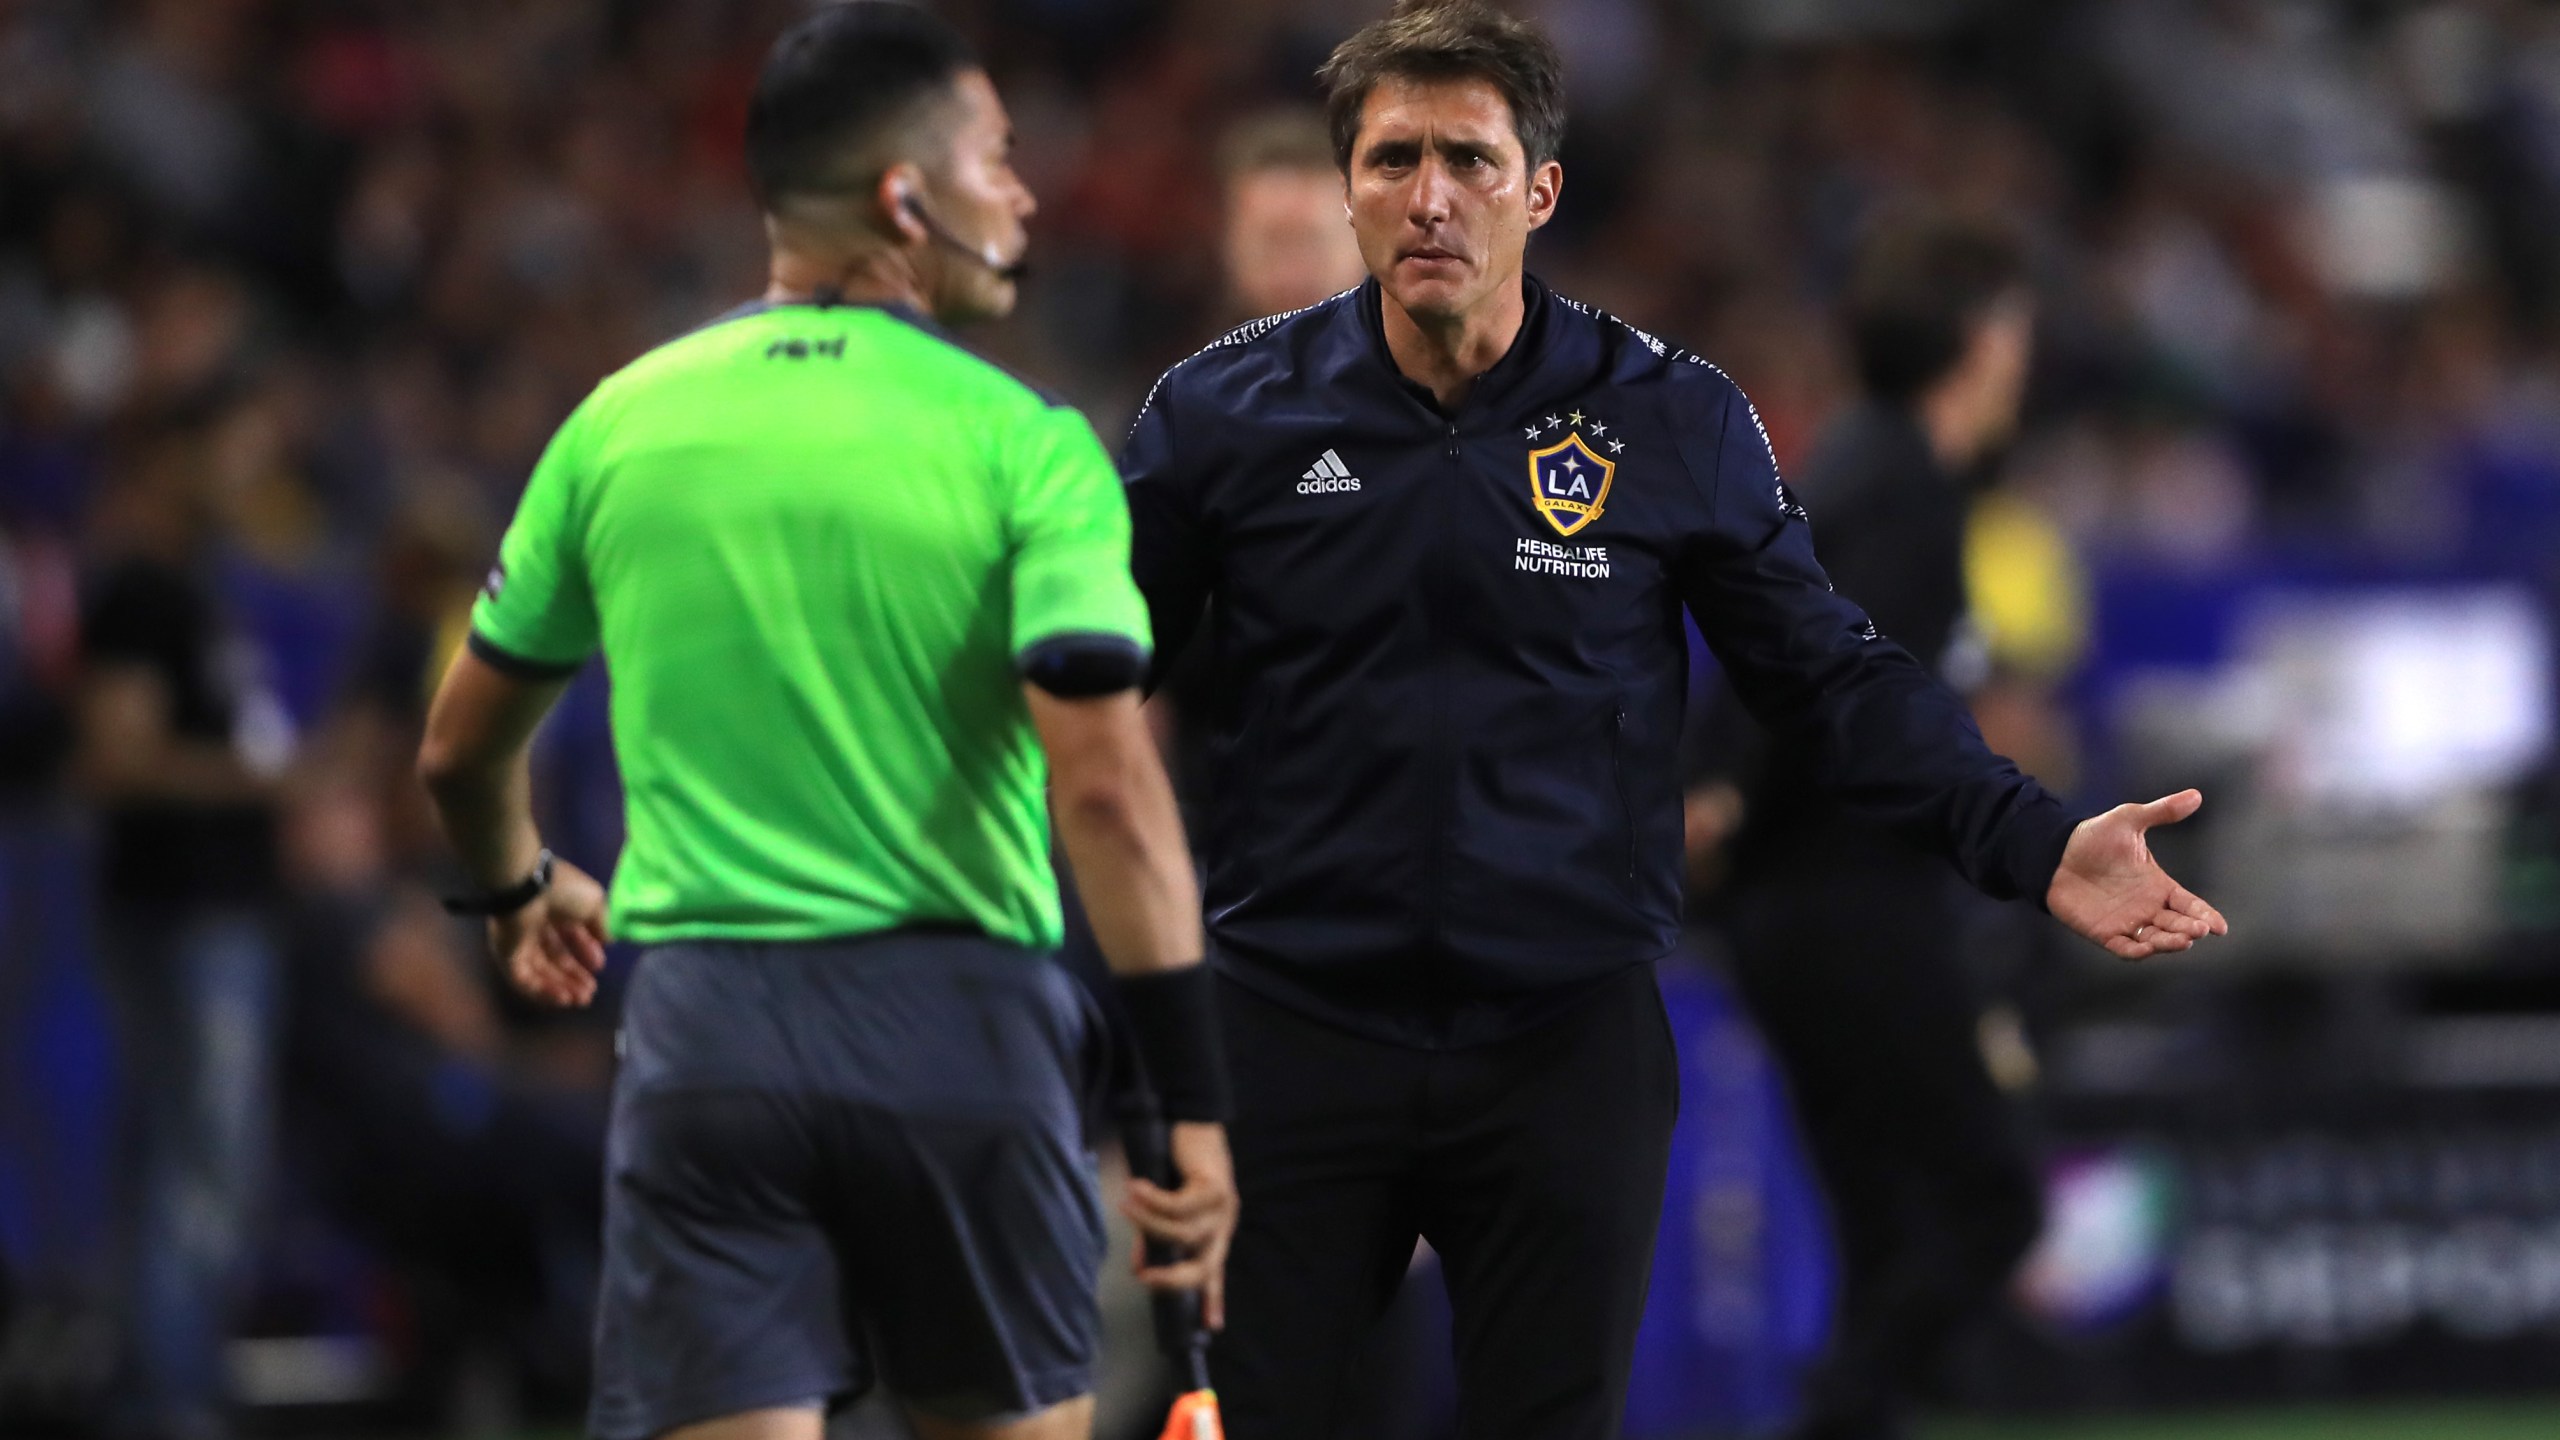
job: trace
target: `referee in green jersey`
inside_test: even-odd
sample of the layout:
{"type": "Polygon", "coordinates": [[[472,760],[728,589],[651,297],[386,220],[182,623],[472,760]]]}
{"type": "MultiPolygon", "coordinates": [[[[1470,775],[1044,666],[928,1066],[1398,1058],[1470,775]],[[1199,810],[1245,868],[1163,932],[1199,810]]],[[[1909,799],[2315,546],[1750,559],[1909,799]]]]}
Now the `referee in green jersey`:
{"type": "Polygon", "coordinates": [[[478,893],[452,903],[481,915],[516,986],[555,1005],[591,1000],[607,933],[643,947],[628,999],[608,1150],[606,1242],[590,1430],[602,1440],[818,1440],[827,1408],[884,1382],[927,1436],[1076,1437],[1089,1433],[1103,1219],[1080,1123],[1101,1040],[1089,1000],[1047,954],[1061,936],[1048,819],[1056,822],[1172,1126],[1179,1190],[1133,1182],[1124,1205],[1143,1230],[1191,1257],[1141,1273],[1160,1288],[1201,1288],[1212,1324],[1236,1210],[1192,873],[1168,786],[1137,714],[1149,627],[1129,570],[1129,523],[1113,466],[1083,418],[953,345],[934,325],[1010,308],[1031,199],[1009,165],[1009,122],[987,75],[953,31],[917,9],[876,1],[829,8],[782,36],[761,73],[746,140],[774,254],[764,301],[652,352],[602,383],[561,428],[534,472],[430,721],[420,769],[478,893]],[[528,809],[527,740],[571,673],[599,648],[608,659],[629,837],[610,891],[542,847],[528,809]]]}

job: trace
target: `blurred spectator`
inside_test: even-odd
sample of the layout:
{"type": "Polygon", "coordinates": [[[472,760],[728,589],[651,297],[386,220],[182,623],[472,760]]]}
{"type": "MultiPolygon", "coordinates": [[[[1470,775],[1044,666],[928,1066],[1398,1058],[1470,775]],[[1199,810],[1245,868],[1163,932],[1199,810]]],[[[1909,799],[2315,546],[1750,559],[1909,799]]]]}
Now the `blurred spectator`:
{"type": "MultiPolygon", "coordinates": [[[[1739,821],[1731,910],[1739,990],[1784,1067],[1830,1203],[1843,1273],[1840,1317],[1797,1433],[1804,1440],[1892,1440],[1907,1433],[1907,1394],[1934,1375],[1949,1335],[1992,1304],[2037,1233],[2042,1197],[2033,1161],[1977,1046],[1980,1006],[1966,960],[1956,878],[1942,862],[1814,790],[1809,762],[1793,746],[1726,742],[1714,759],[1727,765],[1750,747],[1767,751],[1758,774],[1689,806],[1693,839],[1739,821]]],[[[1981,224],[1932,215],[1889,219],[1867,240],[1850,284],[1846,315],[1866,403],[1831,424],[1800,480],[1823,563],[1838,590],[1864,607],[1885,635],[1960,692],[1979,693],[1989,678],[1988,654],[1972,623],[1965,570],[1967,517],[1979,476],[2013,437],[2025,391],[2033,319],[2023,255],[2014,238],[1981,224]]]]}
{"type": "Polygon", "coordinates": [[[602,1144],[609,1056],[596,1026],[532,1029],[510,1022],[472,929],[447,918],[427,890],[393,872],[386,809],[370,776],[328,776],[300,789],[285,815],[291,896],[286,951],[291,1006],[284,1111],[293,1151],[329,1212],[388,1259],[410,1297],[431,1358],[471,1346],[506,1362],[523,1392],[572,1405],[581,1397],[601,1213],[602,1144]]]}
{"type": "Polygon", "coordinates": [[[137,440],[99,509],[103,563],[83,611],[78,770],[106,819],[100,882],[103,976],[115,1005],[133,1119],[133,1176],[123,1299],[131,1371],[116,1423],[137,1435],[183,1440],[224,1433],[222,1353],[267,1163],[278,981],[270,909],[276,890],[273,789],[293,750],[291,723],[260,675],[261,656],[226,616],[206,574],[215,556],[201,428],[170,427],[137,440]]]}
{"type": "Polygon", "coordinates": [[[1301,309],[1358,283],[1366,274],[1345,212],[1343,179],[1321,116],[1312,110],[1271,110],[1243,121],[1228,132],[1220,152],[1225,195],[1222,265],[1233,323],[1301,309]]]}
{"type": "Polygon", "coordinates": [[[493,540],[474,509],[447,496],[426,496],[393,518],[380,540],[374,572],[373,612],[353,651],[325,743],[332,757],[380,806],[390,869],[406,872],[443,863],[444,850],[422,788],[413,783],[414,760],[431,691],[461,644],[472,599],[483,581],[493,540]]]}
{"type": "Polygon", "coordinates": [[[72,745],[72,729],[68,693],[77,641],[72,563],[63,548],[0,523],[0,806],[16,807],[48,794],[72,745]]]}

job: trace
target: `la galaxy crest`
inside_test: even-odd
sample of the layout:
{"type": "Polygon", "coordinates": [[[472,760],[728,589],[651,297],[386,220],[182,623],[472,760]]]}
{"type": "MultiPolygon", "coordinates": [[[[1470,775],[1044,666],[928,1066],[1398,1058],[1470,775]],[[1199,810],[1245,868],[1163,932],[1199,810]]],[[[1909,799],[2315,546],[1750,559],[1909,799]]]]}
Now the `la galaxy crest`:
{"type": "MultiPolygon", "coordinates": [[[[1528,453],[1532,504],[1560,536],[1572,536],[1600,517],[1607,501],[1617,462],[1604,456],[1582,435],[1578,411],[1564,439],[1528,453]]],[[[1532,435],[1551,427],[1563,428],[1552,420],[1546,425],[1532,427],[1532,435]]]]}

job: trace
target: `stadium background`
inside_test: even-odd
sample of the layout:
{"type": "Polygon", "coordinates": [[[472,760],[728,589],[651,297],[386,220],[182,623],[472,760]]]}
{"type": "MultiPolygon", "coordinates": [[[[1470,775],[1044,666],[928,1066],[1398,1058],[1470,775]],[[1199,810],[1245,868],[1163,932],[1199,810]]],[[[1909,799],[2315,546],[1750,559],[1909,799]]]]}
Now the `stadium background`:
{"type": "MultiPolygon", "coordinates": [[[[2560,1434],[2560,1283],[2560,837],[2550,657],[2560,523],[2560,10],[2519,0],[2311,3],[2270,0],[1522,0],[1563,45],[1574,103],[1565,205],[1530,257],[1551,284],[1714,357],[1752,393],[1789,462],[1849,393],[1831,307],[1862,223],[1920,197],[2024,226],[2045,300],[2030,423],[1976,521],[1973,578],[2035,765],[2107,800],[2199,782],[2213,804],[2163,855],[2233,917],[2231,943],[2134,973],[1988,910],[1977,949],[2008,1003],[1987,1033],[2048,1139],[2054,1219],[2010,1318],[1976,1336],[1945,1382],[1946,1436],[2153,1433],[2024,1417],[2241,1407],[2208,1435],[2560,1434]]],[[[601,374],[761,288],[761,244],[735,150],[746,89],[791,0],[0,0],[0,1134],[0,1238],[16,1296],[0,1355],[0,1429],[75,1434],[106,1360],[118,1057],[95,979],[95,821],[69,776],[81,589],[137,475],[195,489],[219,520],[201,556],[262,663],[259,685],[298,742],[276,801],[288,862],[274,1033],[289,1080],[233,1375],[276,1429],[499,1434],[574,1412],[608,1017],[542,1018],[508,1004],[431,902],[439,861],[406,767],[427,684],[548,431],[601,374]]],[[[1082,404],[1112,437],[1155,374],[1229,322],[1215,272],[1221,130],[1263,104],[1311,98],[1309,72],[1378,0],[981,0],[949,7],[983,44],[1020,126],[1021,168],[1043,201],[1024,309],[982,344],[1082,404]]],[[[1688,1103],[1629,1434],[1752,1433],[1776,1424],[1824,1319],[1822,1222],[1773,1075],[1715,978],[1713,932],[1667,978],[1682,1031],[1688,1103]]],[[[594,673],[541,742],[547,833],[582,862],[611,856],[617,803],[594,673]]],[[[1401,1305],[1377,1364],[1383,1433],[1431,1433],[1433,1318],[1421,1294],[1401,1305]]],[[[1135,1395],[1150,1383],[1130,1330],[1112,1384],[1135,1395]]]]}

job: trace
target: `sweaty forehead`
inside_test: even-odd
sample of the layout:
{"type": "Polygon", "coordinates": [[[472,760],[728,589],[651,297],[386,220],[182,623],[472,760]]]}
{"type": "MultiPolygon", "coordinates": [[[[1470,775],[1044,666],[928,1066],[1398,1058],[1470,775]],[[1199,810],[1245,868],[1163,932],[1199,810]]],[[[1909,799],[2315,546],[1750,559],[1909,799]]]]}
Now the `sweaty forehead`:
{"type": "Polygon", "coordinates": [[[1379,80],[1366,97],[1357,144],[1364,146],[1385,139],[1444,142],[1463,141],[1495,149],[1515,149],[1519,146],[1510,106],[1492,82],[1475,76],[1423,78],[1390,75],[1379,80]]]}

